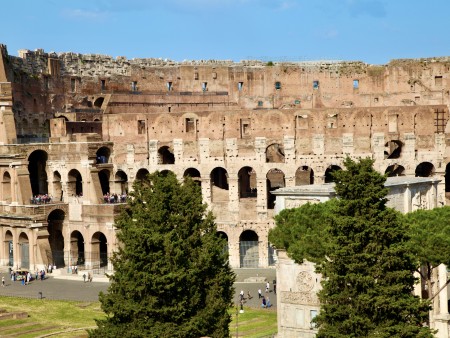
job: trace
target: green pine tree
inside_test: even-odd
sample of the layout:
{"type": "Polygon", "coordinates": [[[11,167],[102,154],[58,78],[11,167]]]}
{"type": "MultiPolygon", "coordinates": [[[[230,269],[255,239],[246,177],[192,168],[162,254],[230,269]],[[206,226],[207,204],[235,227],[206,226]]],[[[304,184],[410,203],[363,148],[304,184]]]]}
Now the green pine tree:
{"type": "Polygon", "coordinates": [[[206,212],[206,206],[203,204],[199,186],[189,178],[180,184],[172,172],[166,175],[156,172],[142,182],[135,185],[126,208],[116,222],[117,237],[120,242],[119,249],[112,259],[115,272],[110,276],[111,284],[106,294],[100,294],[100,301],[107,318],[97,321],[98,328],[88,333],[92,337],[199,337],[203,336],[218,337],[228,337],[230,318],[228,311],[233,293],[234,274],[229,266],[225,247],[226,243],[218,236],[215,223],[211,214],[206,212]]]}
{"type": "Polygon", "coordinates": [[[319,326],[318,338],[381,337],[432,337],[431,331],[422,325],[428,318],[429,305],[412,294],[415,281],[413,276],[416,266],[415,258],[406,245],[409,239],[407,235],[408,230],[401,214],[386,206],[387,189],[383,186],[386,178],[373,169],[373,160],[365,159],[355,162],[348,158],[344,162],[346,169],[334,173],[338,198],[330,218],[328,230],[333,243],[328,253],[329,260],[325,260],[320,271],[324,276],[323,288],[319,294],[321,305],[321,311],[316,319],[319,326]]]}

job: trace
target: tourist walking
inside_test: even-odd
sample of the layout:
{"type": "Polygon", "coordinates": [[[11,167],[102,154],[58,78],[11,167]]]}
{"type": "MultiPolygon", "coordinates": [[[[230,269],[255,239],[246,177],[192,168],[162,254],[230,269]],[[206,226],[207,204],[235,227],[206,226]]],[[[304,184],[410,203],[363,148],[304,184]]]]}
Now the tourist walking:
{"type": "Polygon", "coordinates": [[[2,277],[2,287],[6,286],[5,285],[5,279],[3,275],[2,277]]]}

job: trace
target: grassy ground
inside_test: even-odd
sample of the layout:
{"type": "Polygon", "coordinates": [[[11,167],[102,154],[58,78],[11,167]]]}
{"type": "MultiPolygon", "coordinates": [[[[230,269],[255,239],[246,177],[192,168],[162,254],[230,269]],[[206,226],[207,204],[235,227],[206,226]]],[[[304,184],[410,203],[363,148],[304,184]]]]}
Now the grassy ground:
{"type": "MultiPolygon", "coordinates": [[[[12,334],[16,337],[26,338],[27,337],[43,337],[48,334],[52,333],[61,332],[60,334],[50,336],[53,337],[63,338],[76,337],[86,337],[86,331],[77,329],[95,327],[95,319],[104,317],[99,302],[93,302],[85,303],[69,301],[60,301],[40,299],[34,299],[7,297],[0,297],[0,308],[6,309],[9,312],[27,312],[29,317],[25,319],[9,320],[0,320],[0,327],[1,337],[12,334]]],[[[230,313],[233,321],[230,325],[230,330],[232,337],[259,338],[266,337],[270,337],[277,332],[277,324],[276,311],[269,309],[254,309],[246,308],[244,313],[237,313],[236,309],[230,309],[230,313]]]]}

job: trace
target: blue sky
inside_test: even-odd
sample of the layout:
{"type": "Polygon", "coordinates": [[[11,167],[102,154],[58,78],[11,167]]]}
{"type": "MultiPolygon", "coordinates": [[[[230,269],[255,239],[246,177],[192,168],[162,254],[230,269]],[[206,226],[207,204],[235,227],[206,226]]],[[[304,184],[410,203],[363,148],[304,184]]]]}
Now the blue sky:
{"type": "Polygon", "coordinates": [[[374,64],[383,64],[392,59],[443,56],[450,56],[450,0],[202,0],[2,0],[0,8],[2,14],[0,36],[0,42],[7,45],[9,54],[16,55],[18,50],[42,48],[46,51],[106,54],[114,57],[125,56],[130,59],[150,57],[171,59],[176,61],[208,59],[235,60],[259,59],[265,61],[344,60],[358,60],[374,64]]]}

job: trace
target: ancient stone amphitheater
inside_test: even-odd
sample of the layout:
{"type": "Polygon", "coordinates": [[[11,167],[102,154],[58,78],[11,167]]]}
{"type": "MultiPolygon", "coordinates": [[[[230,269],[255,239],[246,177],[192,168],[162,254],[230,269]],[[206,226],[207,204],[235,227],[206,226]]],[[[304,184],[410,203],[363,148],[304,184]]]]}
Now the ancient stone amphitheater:
{"type": "Polygon", "coordinates": [[[173,171],[178,177],[191,176],[201,185],[203,198],[215,215],[220,233],[227,239],[231,265],[235,267],[269,267],[277,261],[276,251],[268,241],[268,230],[274,226],[273,216],[275,197],[271,193],[274,189],[332,181],[330,173],[341,168],[344,157],[372,157],[378,170],[391,176],[432,176],[442,180],[438,187],[439,203],[447,204],[445,193],[450,190],[450,179],[446,175],[450,154],[447,145],[450,87],[450,58],[438,58],[394,60],[385,65],[371,65],[360,62],[333,61],[266,63],[259,61],[224,61],[210,60],[177,62],[159,59],[131,59],[99,55],[21,50],[18,57],[9,55],[5,44],[0,46],[0,265],[36,269],[48,264],[104,271],[112,268],[108,259],[118,244],[115,236],[114,219],[135,181],[154,171],[173,171]]]}

